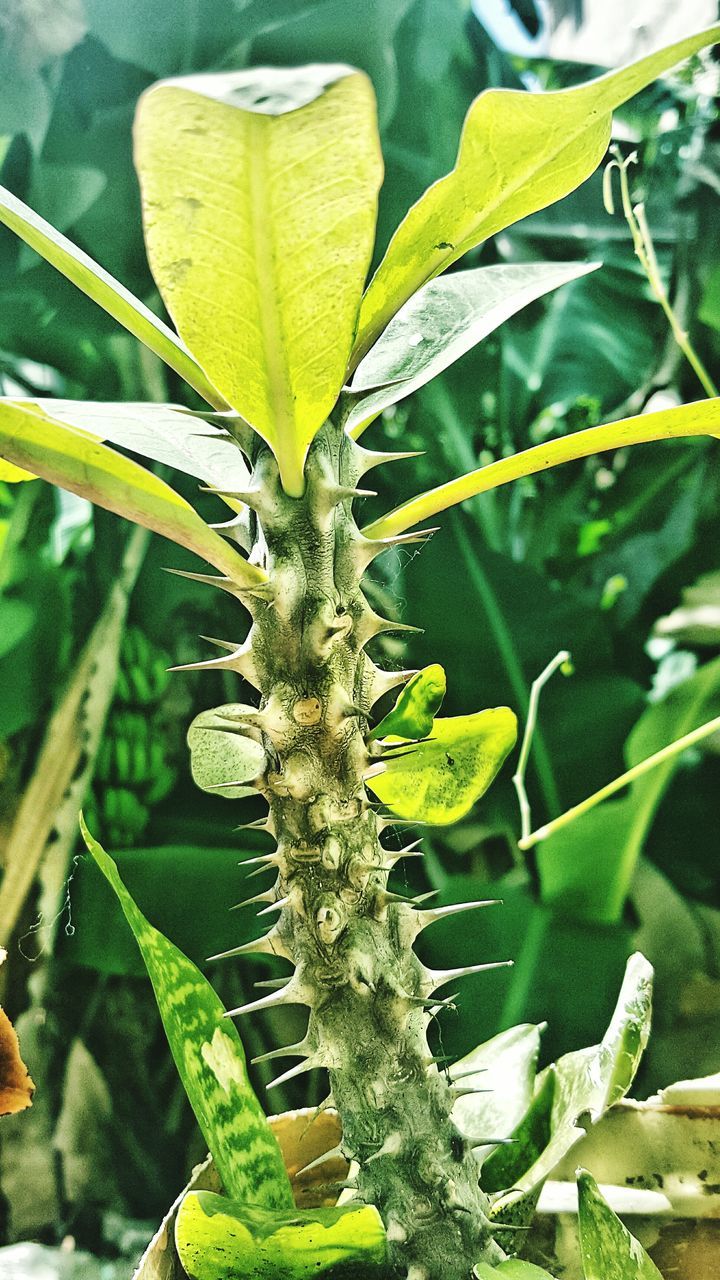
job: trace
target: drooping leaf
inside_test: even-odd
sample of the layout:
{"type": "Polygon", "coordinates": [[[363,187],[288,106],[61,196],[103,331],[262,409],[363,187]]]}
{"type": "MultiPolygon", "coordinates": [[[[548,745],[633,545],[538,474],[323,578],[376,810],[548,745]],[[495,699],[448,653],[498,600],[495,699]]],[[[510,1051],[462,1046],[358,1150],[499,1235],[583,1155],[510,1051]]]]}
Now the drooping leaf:
{"type": "Polygon", "coordinates": [[[302,493],[304,460],[309,444],[333,407],[343,382],[374,237],[377,195],[382,169],[371,84],[365,75],[343,66],[314,66],[298,70],[269,69],[194,77],[156,85],[141,98],[136,121],[136,159],[143,196],[146,238],[151,267],[166,304],[186,342],[226,398],[269,443],[277,456],[284,487],[295,496],[302,493]]]}
{"type": "Polygon", "coordinates": [[[439,486],[409,500],[364,528],[362,533],[369,538],[382,538],[395,535],[457,504],[515,480],[547,470],[557,465],[606,451],[649,442],[686,436],[706,435],[720,438],[720,399],[713,398],[629,418],[576,432],[564,437],[553,439],[502,459],[439,486]]]}
{"type": "Polygon", "coordinates": [[[587,1170],[579,1169],[577,1175],[579,1211],[579,1231],[582,1262],[585,1280],[662,1280],[661,1274],[640,1243],[630,1233],[604,1199],[595,1180],[587,1170]]]}
{"type": "Polygon", "coordinates": [[[135,297],[97,263],[9,191],[0,186],[0,221],[55,267],[83,292],[102,307],[130,332],[172,368],[210,404],[219,409],[228,407],[180,339],[139,300],[135,297]]]}
{"type": "Polygon", "coordinates": [[[632,1082],[649,1035],[651,1007],[652,968],[643,956],[637,953],[628,960],[625,977],[609,1028],[599,1045],[565,1055],[538,1076],[534,1100],[515,1134],[520,1140],[511,1148],[500,1148],[488,1158],[483,1169],[483,1185],[497,1186],[496,1172],[501,1161],[509,1190],[494,1203],[494,1214],[501,1218],[514,1204],[536,1188],[548,1177],[557,1163],[584,1135],[585,1131],[577,1122],[585,1115],[594,1124],[607,1109],[624,1096],[632,1082]],[[549,1142],[536,1159],[534,1114],[547,1114],[549,1105],[549,1142]]]}
{"type": "Polygon", "coordinates": [[[266,580],[264,573],[248,563],[208,526],[184,499],[156,476],[134,462],[116,453],[89,434],[62,424],[36,409],[7,402],[0,407],[0,456],[14,464],[169,538],[203,557],[242,587],[258,589],[266,580]]]}
{"type": "Polygon", "coordinates": [[[113,888],[143,956],[176,1065],[201,1130],[228,1193],[247,1204],[274,1210],[293,1207],[292,1194],[279,1147],[249,1083],[244,1050],[235,1026],[227,1017],[217,994],[197,968],[145,919],[121,880],[114,861],[91,835],[81,817],[81,831],[89,852],[113,888]]]}
{"type": "Polygon", "coordinates": [[[190,1280],[276,1280],[280,1275],[288,1280],[310,1280],[314,1276],[377,1275],[386,1260],[386,1238],[381,1219],[375,1206],[350,1204],[344,1207],[280,1212],[259,1210],[207,1191],[194,1191],[186,1195],[178,1211],[175,1227],[175,1242],[182,1265],[190,1280]]]}
{"type": "Polygon", "coordinates": [[[554,1280],[550,1273],[543,1268],[518,1258],[510,1258],[494,1267],[486,1263],[475,1264],[474,1273],[477,1280],[495,1280],[499,1277],[505,1280],[554,1280]]]}
{"type": "Polygon", "coordinates": [[[415,674],[403,688],[393,708],[371,732],[367,740],[371,741],[390,735],[411,739],[423,738],[431,732],[434,718],[441,706],[446,692],[446,678],[444,670],[439,664],[431,664],[415,674]]]}
{"type": "Polygon", "coordinates": [[[195,477],[224,490],[241,490],[248,486],[249,473],[241,450],[231,435],[212,423],[196,417],[179,406],[144,403],[87,402],[67,400],[36,399],[18,402],[0,398],[0,406],[7,403],[39,409],[51,419],[117,445],[195,477]]]}
{"type": "Polygon", "coordinates": [[[461,272],[430,281],[408,300],[392,320],[357,368],[350,387],[346,428],[356,439],[378,414],[424,385],[524,307],[549,292],[596,269],[599,264],[528,263],[489,266],[461,272]]]}
{"type": "Polygon", "coordinates": [[[366,354],[395,313],[422,286],[483,240],[522,218],[558,200],[583,182],[600,163],[610,139],[612,111],[678,62],[720,39],[720,24],[689,37],[597,79],[568,90],[541,94],[492,89],[477,96],[466,116],[455,168],[426,191],[397,229],[363,300],[355,349],[356,362],[366,354]]]}
{"type": "Polygon", "coordinates": [[[261,742],[249,733],[232,731],[232,720],[238,720],[246,713],[257,714],[254,707],[241,704],[225,704],[219,707],[200,713],[192,722],[188,731],[187,740],[191,755],[191,772],[197,786],[216,795],[232,799],[255,794],[254,788],[242,785],[258,776],[267,764],[266,754],[261,742]]]}
{"type": "Polygon", "coordinates": [[[517,734],[517,720],[509,708],[500,707],[465,716],[434,720],[429,740],[412,744],[399,737],[380,768],[385,770],[367,776],[366,783],[382,802],[400,817],[440,825],[451,824],[464,816],[490,785],[515,742],[517,734]]]}
{"type": "Polygon", "coordinates": [[[525,1115],[532,1099],[542,1026],[522,1024],[498,1034],[450,1067],[450,1077],[462,1076],[462,1089],[477,1089],[477,1093],[459,1098],[453,1107],[453,1120],[472,1146],[494,1147],[492,1139],[508,1137],[525,1115]]]}

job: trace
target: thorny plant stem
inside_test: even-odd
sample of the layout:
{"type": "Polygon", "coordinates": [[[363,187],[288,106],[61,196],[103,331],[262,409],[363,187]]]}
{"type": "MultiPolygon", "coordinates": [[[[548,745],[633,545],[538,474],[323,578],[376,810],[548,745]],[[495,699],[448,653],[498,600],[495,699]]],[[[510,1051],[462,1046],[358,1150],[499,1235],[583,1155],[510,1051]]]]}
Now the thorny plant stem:
{"type": "Polygon", "coordinates": [[[584,800],[544,826],[519,841],[519,846],[523,851],[531,848],[592,809],[599,803],[610,797],[654,768],[707,738],[712,734],[720,731],[720,715],[679,738],[645,759],[584,800]]]}
{"type": "Polygon", "coordinates": [[[603,195],[606,211],[612,216],[615,211],[612,190],[612,174],[617,169],[619,176],[622,209],[630,230],[635,252],[645,273],[654,295],[662,308],[670,326],[674,340],[695,373],[708,397],[718,397],[718,390],[691,342],[688,333],[681,324],[670,301],[661,276],[643,202],[633,205],[630,193],[627,172],[631,164],[637,163],[637,152],[632,152],[627,158],[623,157],[618,147],[614,146],[612,150],[613,158],[606,167],[604,174],[603,195]]]}
{"type": "Polygon", "coordinates": [[[571,674],[569,650],[562,650],[550,661],[541,673],[533,682],[531,686],[526,723],[516,771],[512,779],[518,798],[521,820],[521,833],[520,848],[524,848],[523,842],[529,838],[531,833],[531,809],[525,785],[525,776],[529,759],[533,736],[536,728],[540,695],[543,688],[558,668],[565,668],[565,674],[571,674]]]}

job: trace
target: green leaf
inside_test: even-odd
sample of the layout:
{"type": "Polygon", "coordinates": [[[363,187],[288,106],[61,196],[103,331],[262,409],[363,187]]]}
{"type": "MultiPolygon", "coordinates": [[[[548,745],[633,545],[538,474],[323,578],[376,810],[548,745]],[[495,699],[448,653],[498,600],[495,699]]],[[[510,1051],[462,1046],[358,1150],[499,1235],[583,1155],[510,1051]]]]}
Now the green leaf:
{"type": "Polygon", "coordinates": [[[249,1083],[244,1051],[234,1024],[226,1016],[220,1000],[200,971],[168,940],[147,921],[124,886],[113,860],[90,834],[81,816],[81,831],[90,854],[114,890],[146,964],[175,1063],[199,1125],[228,1193],[246,1203],[274,1210],[293,1207],[293,1197],[279,1147],[249,1083]]]}
{"type": "Polygon", "coordinates": [[[4,657],[24,641],[33,626],[36,616],[35,609],[23,599],[0,598],[0,658],[4,657]]]}
{"type": "Polygon", "coordinates": [[[451,1077],[462,1076],[462,1087],[481,1091],[458,1099],[453,1107],[453,1121],[472,1145],[495,1146],[491,1139],[508,1137],[524,1117],[532,1100],[542,1027],[534,1024],[522,1024],[502,1032],[480,1045],[450,1068],[451,1077]]]}
{"type": "Polygon", "coordinates": [[[139,403],[88,402],[68,400],[37,399],[19,402],[0,399],[0,405],[12,403],[31,408],[35,406],[53,420],[124,448],[203,480],[208,484],[226,490],[241,490],[247,487],[249,474],[241,449],[230,434],[179,406],[139,403]]]}
{"type": "Polygon", "coordinates": [[[9,191],[0,186],[0,221],[58,270],[173,369],[209,403],[220,410],[228,407],[211,384],[197,363],[174,333],[145,306],[97,263],[9,191]]]}
{"type": "Polygon", "coordinates": [[[250,565],[207,525],[186,501],[159,478],[136,463],[117,454],[88,433],[62,425],[37,409],[6,402],[0,406],[0,455],[8,461],[179,543],[207,560],[242,588],[257,589],[267,580],[262,570],[250,565]]]}
{"type": "Polygon", "coordinates": [[[627,446],[686,436],[707,435],[720,438],[720,398],[712,398],[630,418],[576,432],[564,437],[554,439],[499,460],[415,497],[376,520],[362,530],[365,536],[373,539],[393,536],[457,504],[515,480],[547,470],[562,463],[627,446]]]}
{"type": "Polygon", "coordinates": [[[482,241],[569,193],[590,175],[602,159],[610,139],[612,111],[674,65],[720,39],[720,24],[669,46],[638,61],[573,89],[536,94],[491,88],[473,101],[465,120],[455,168],[427,190],[398,227],[363,299],[355,348],[356,363],[366,354],[395,313],[420,287],[482,241]]]}
{"type": "MultiPolygon", "coordinates": [[[[599,1045],[565,1055],[538,1076],[535,1097],[527,1114],[516,1132],[523,1140],[510,1150],[514,1169],[505,1171],[511,1175],[511,1189],[495,1202],[494,1213],[501,1217],[515,1203],[542,1183],[561,1159],[584,1136],[585,1130],[577,1122],[585,1115],[595,1124],[605,1111],[624,1096],[632,1082],[649,1035],[651,1010],[652,968],[641,954],[637,953],[630,958],[614,1014],[607,1032],[599,1045]],[[534,1141],[537,1130],[533,1120],[547,1113],[549,1101],[550,1138],[542,1153],[535,1159],[534,1141]]],[[[500,1159],[500,1149],[485,1163],[483,1184],[496,1185],[492,1162],[500,1159]]]]}
{"type": "MultiPolygon", "coordinates": [[[[633,782],[624,797],[605,802],[540,843],[537,854],[543,901],[557,909],[597,921],[614,922],[621,917],[637,863],[659,807],[683,757],[676,754],[633,782]]],[[[700,668],[690,679],[675,687],[665,698],[646,707],[625,743],[625,761],[630,768],[720,713],[720,657],[700,668]]]]}
{"type": "Polygon", "coordinates": [[[256,739],[251,728],[242,729],[242,717],[248,714],[257,716],[257,708],[240,704],[225,704],[216,708],[202,712],[193,720],[188,731],[187,740],[191,755],[191,772],[197,786],[216,795],[231,799],[256,794],[255,789],[242,784],[258,777],[268,763],[258,730],[256,739]],[[234,720],[237,728],[231,728],[234,720]]]}
{"type": "Polygon", "coordinates": [[[373,242],[381,164],[372,87],[365,75],[343,66],[317,66],[296,70],[268,69],[167,81],[150,89],[140,100],[136,122],[136,159],[143,197],[146,239],[152,272],[180,333],[225,397],[270,445],[277,456],[284,488],[296,497],[303,492],[303,464],[310,443],[332,408],[343,383],[373,242]]]}
{"type": "Polygon", "coordinates": [[[446,692],[446,678],[444,669],[438,664],[431,664],[415,674],[402,690],[393,708],[371,732],[367,741],[371,741],[390,735],[411,739],[423,738],[431,732],[434,718],[440,708],[446,692]]]}
{"type": "Polygon", "coordinates": [[[485,1263],[475,1264],[474,1273],[477,1280],[493,1280],[497,1277],[505,1278],[505,1280],[554,1280],[550,1273],[542,1268],[518,1258],[510,1258],[495,1267],[485,1263]]]}
{"type": "Polygon", "coordinates": [[[175,1226],[175,1242],[182,1265],[191,1280],[278,1280],[306,1280],[331,1274],[339,1279],[346,1274],[373,1275],[386,1259],[385,1231],[375,1206],[350,1204],[344,1207],[277,1213],[258,1210],[207,1191],[189,1192],[181,1203],[175,1226]]]}
{"type": "Polygon", "coordinates": [[[429,740],[404,747],[404,739],[397,738],[399,746],[395,755],[388,753],[379,766],[372,765],[365,782],[384,804],[401,818],[443,825],[458,821],[487,790],[516,741],[517,723],[514,713],[505,706],[464,716],[434,720],[429,740]]]}
{"type": "Polygon", "coordinates": [[[529,263],[482,267],[430,281],[401,308],[356,370],[350,387],[346,428],[356,439],[377,415],[431,380],[521,309],[550,291],[597,269],[598,264],[529,263]]]}
{"type": "Polygon", "coordinates": [[[579,1229],[582,1263],[585,1280],[662,1280],[661,1274],[640,1243],[630,1233],[604,1199],[595,1180],[587,1170],[579,1169],[577,1174],[579,1209],[579,1229]]]}

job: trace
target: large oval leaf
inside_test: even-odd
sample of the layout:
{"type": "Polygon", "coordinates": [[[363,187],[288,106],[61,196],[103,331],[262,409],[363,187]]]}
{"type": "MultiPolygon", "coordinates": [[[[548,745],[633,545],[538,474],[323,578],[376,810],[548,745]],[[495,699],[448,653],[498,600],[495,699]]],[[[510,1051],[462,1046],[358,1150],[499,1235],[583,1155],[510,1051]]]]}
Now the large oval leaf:
{"type": "Polygon", "coordinates": [[[596,269],[599,264],[541,263],[501,264],[464,271],[430,281],[401,308],[356,370],[349,392],[350,397],[345,427],[357,439],[366,427],[380,412],[409,395],[448,367],[510,317],[541,296],[596,269]]]}
{"type": "Polygon", "coordinates": [[[377,194],[382,172],[372,87],[366,76],[347,67],[331,66],[289,70],[269,69],[194,77],[161,83],[141,97],[136,122],[136,160],[142,188],[146,239],[151,267],[166,304],[183,338],[224,396],[269,443],[277,455],[284,487],[295,496],[303,492],[303,463],[310,442],[332,408],[342,386],[374,238],[377,194]]]}
{"type": "Polygon", "coordinates": [[[517,734],[517,721],[513,712],[504,706],[465,716],[434,720],[429,740],[406,744],[404,739],[397,739],[396,754],[387,756],[384,762],[371,768],[366,784],[388,808],[404,819],[443,825],[455,822],[464,816],[490,785],[515,742],[517,734]]]}
{"type": "Polygon", "coordinates": [[[427,190],[398,227],[363,300],[354,358],[355,365],[369,350],[394,314],[425,282],[439,274],[471,248],[516,221],[560,199],[587,178],[601,161],[610,138],[611,112],[675,64],[720,39],[719,24],[585,84],[568,90],[535,94],[492,88],[474,100],[466,116],[455,169],[427,190]]]}

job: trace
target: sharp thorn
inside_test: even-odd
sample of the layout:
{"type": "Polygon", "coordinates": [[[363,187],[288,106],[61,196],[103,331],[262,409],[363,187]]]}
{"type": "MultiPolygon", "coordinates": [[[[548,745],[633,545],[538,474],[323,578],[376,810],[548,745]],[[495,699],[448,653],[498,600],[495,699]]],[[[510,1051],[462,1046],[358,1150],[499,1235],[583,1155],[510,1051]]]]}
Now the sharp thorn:
{"type": "Polygon", "coordinates": [[[252,1064],[255,1065],[276,1059],[288,1056],[306,1056],[311,1049],[306,1039],[302,1041],[292,1045],[271,1050],[255,1057],[251,1059],[252,1064]]]}
{"type": "Polygon", "coordinates": [[[222,640],[218,638],[205,635],[200,635],[199,638],[207,642],[230,652],[237,652],[242,646],[236,643],[222,640]]]}
{"type": "Polygon", "coordinates": [[[321,1065],[321,1061],[310,1058],[296,1065],[267,1083],[265,1087],[268,1092],[272,1089],[283,1084],[300,1075],[321,1065]]]}
{"type": "Polygon", "coordinates": [[[264,909],[257,913],[258,918],[267,914],[273,911],[280,911],[289,903],[290,899],[289,895],[285,897],[272,902],[270,906],[264,908],[264,909]]]}
{"type": "Polygon", "coordinates": [[[246,955],[265,954],[291,959],[280,938],[275,927],[267,934],[221,953],[218,953],[207,958],[207,962],[246,955]]]}
{"type": "Polygon", "coordinates": [[[253,984],[255,988],[260,989],[276,990],[285,985],[287,981],[287,977],[280,977],[282,978],[269,979],[257,981],[253,984]]]}
{"type": "Polygon", "coordinates": [[[305,1003],[298,984],[292,978],[281,990],[272,992],[268,995],[232,1010],[227,1011],[224,1016],[229,1018],[286,1004],[305,1003]]]}
{"type": "Polygon", "coordinates": [[[263,892],[259,893],[236,904],[234,904],[228,909],[233,910],[238,910],[245,907],[259,903],[270,903],[274,904],[276,901],[274,887],[263,892]]]}
{"type": "Polygon", "coordinates": [[[426,971],[428,981],[432,984],[429,988],[431,992],[456,979],[500,968],[511,967],[515,963],[511,960],[505,961],[493,962],[435,971],[431,970],[426,971]]]}
{"type": "Polygon", "coordinates": [[[302,1175],[322,1166],[327,1161],[337,1158],[347,1159],[343,1151],[341,1143],[315,1158],[296,1172],[293,1178],[297,1179],[302,1175]]]}
{"type": "Polygon", "coordinates": [[[479,900],[473,902],[457,904],[451,904],[417,912],[414,922],[417,926],[418,933],[436,922],[468,910],[502,904],[502,900],[479,900]]]}

